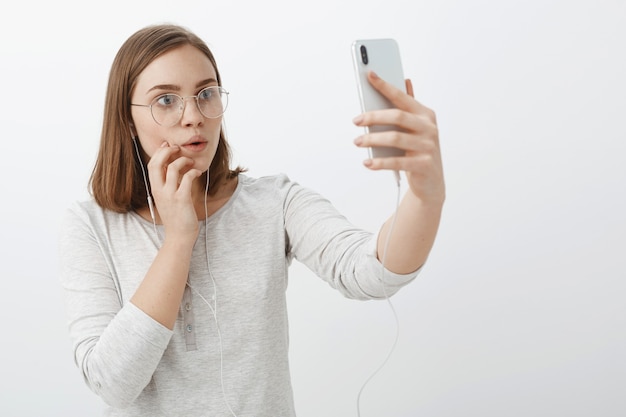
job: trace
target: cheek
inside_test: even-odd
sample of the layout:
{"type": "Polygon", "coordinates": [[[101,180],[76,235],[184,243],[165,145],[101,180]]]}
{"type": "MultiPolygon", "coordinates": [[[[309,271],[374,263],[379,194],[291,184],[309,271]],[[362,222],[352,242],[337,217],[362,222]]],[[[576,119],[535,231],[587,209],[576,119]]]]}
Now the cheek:
{"type": "Polygon", "coordinates": [[[220,134],[222,131],[223,126],[222,123],[222,118],[217,119],[211,120],[212,124],[210,125],[211,127],[211,135],[213,139],[217,142],[219,140],[220,134]]]}
{"type": "Polygon", "coordinates": [[[159,126],[152,120],[149,109],[141,107],[142,108],[133,108],[131,111],[135,132],[139,139],[139,143],[148,156],[152,156],[157,148],[158,148],[163,141],[159,126]]]}
{"type": "Polygon", "coordinates": [[[159,129],[152,128],[142,129],[137,127],[137,132],[139,139],[139,143],[143,149],[146,154],[151,157],[154,153],[162,144],[165,140],[159,129]]]}

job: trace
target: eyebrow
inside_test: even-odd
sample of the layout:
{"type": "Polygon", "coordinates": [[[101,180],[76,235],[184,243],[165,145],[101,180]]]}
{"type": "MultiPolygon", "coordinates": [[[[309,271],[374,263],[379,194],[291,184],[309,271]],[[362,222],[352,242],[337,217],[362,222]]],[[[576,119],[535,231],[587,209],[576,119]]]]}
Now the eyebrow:
{"type": "MultiPolygon", "coordinates": [[[[172,84],[161,84],[153,86],[145,93],[148,93],[155,90],[162,90],[179,91],[181,90],[180,86],[172,84]]],[[[196,88],[212,83],[217,83],[217,80],[214,78],[209,78],[196,83],[196,88]]]]}

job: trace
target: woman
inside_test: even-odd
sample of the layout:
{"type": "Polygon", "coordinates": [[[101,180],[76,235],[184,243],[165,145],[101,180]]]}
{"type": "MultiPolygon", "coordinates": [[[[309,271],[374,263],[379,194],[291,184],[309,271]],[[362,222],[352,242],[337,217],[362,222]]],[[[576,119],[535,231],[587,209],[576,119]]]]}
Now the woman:
{"type": "Polygon", "coordinates": [[[396,105],[399,110],[365,113],[353,120],[358,127],[376,124],[394,125],[406,132],[364,135],[355,140],[357,147],[396,146],[406,150],[406,157],[366,160],[368,168],[403,170],[410,186],[396,212],[394,232],[386,245],[391,219],[386,221],[377,235],[356,228],[337,212],[325,198],[289,180],[285,175],[251,178],[240,168],[230,168],[230,151],[221,125],[228,98],[212,53],[201,39],[178,25],[156,25],[137,31],[122,45],[111,67],[100,148],[90,182],[93,198],[69,208],[61,239],[61,272],[76,363],[90,388],[108,404],[106,416],[295,416],[288,364],[288,327],[285,295],[288,266],[294,257],[350,299],[386,298],[414,279],[432,247],[438,227],[445,192],[434,113],[413,99],[409,80],[406,94],[370,73],[369,82],[396,105]],[[384,286],[380,284],[382,255],[386,247],[384,286]]]}

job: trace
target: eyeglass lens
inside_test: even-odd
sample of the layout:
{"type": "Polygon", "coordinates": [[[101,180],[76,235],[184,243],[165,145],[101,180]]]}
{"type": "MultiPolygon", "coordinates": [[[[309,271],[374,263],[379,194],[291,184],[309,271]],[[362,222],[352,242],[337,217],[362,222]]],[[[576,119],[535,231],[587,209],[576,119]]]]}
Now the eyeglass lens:
{"type": "Polygon", "coordinates": [[[222,87],[214,86],[203,89],[195,96],[183,98],[175,94],[165,94],[155,98],[151,105],[151,110],[153,118],[158,124],[166,126],[172,126],[179,122],[183,113],[186,99],[194,99],[201,114],[208,118],[216,118],[220,116],[224,113],[228,103],[228,93],[222,87]]]}

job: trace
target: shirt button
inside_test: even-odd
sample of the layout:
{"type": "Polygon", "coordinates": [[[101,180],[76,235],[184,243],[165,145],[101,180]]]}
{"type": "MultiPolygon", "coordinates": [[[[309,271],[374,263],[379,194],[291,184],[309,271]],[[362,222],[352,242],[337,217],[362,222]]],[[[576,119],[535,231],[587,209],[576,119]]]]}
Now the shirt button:
{"type": "Polygon", "coordinates": [[[186,303],[185,308],[186,311],[190,311],[191,309],[191,305],[190,303],[186,303]]]}
{"type": "Polygon", "coordinates": [[[186,327],[187,332],[192,332],[192,325],[190,324],[189,323],[186,327]]]}

